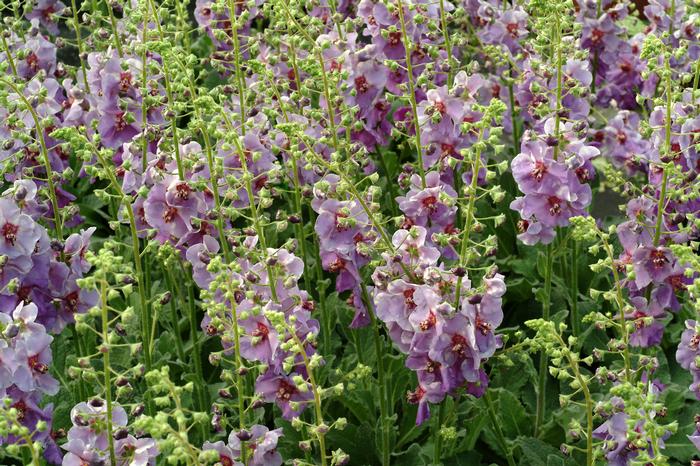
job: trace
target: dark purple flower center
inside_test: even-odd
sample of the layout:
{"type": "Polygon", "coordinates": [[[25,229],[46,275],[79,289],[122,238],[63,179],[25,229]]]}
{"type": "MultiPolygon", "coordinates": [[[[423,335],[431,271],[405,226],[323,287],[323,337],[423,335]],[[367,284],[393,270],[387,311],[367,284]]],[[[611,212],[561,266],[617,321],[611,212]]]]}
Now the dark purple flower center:
{"type": "Polygon", "coordinates": [[[233,466],[233,460],[229,457],[222,454],[220,454],[219,461],[222,465],[223,466],[233,466]]]}
{"type": "Polygon", "coordinates": [[[425,198],[422,200],[422,205],[427,209],[432,210],[436,209],[438,201],[438,199],[434,196],[430,196],[425,198]]]}
{"type": "Polygon", "coordinates": [[[277,398],[283,401],[288,401],[292,398],[290,397],[297,392],[297,388],[291,384],[283,380],[279,385],[276,394],[277,398]]]}
{"type": "Polygon", "coordinates": [[[35,355],[29,358],[28,359],[28,364],[30,368],[36,372],[41,374],[45,374],[48,370],[48,366],[47,365],[40,362],[39,363],[39,359],[38,355],[35,355]]]}
{"type": "Polygon", "coordinates": [[[516,23],[510,23],[506,26],[508,33],[512,36],[510,37],[516,38],[518,34],[518,24],[516,23]]]}
{"type": "Polygon", "coordinates": [[[124,118],[125,114],[124,112],[118,112],[115,116],[115,128],[118,132],[122,131],[126,128],[127,124],[124,118]]]}
{"type": "Polygon", "coordinates": [[[441,366],[442,365],[438,362],[428,359],[427,363],[426,364],[426,372],[431,373],[433,373],[439,370],[441,366]]]}
{"type": "Polygon", "coordinates": [[[665,266],[669,262],[665,254],[662,250],[657,250],[651,251],[650,255],[653,265],[657,268],[661,268],[665,266]]]}
{"type": "Polygon", "coordinates": [[[34,72],[38,71],[39,65],[39,61],[38,57],[34,52],[30,52],[26,58],[26,62],[29,68],[34,72]]]}
{"type": "Polygon", "coordinates": [[[120,73],[119,86],[120,93],[124,94],[130,89],[133,83],[132,80],[133,80],[132,75],[129,71],[125,71],[120,73]]]}
{"type": "Polygon", "coordinates": [[[602,40],[605,35],[605,32],[600,29],[596,28],[594,28],[591,32],[591,41],[594,45],[598,45],[602,40]]]}
{"type": "Polygon", "coordinates": [[[44,20],[49,21],[52,14],[56,11],[53,5],[46,7],[42,12],[41,10],[41,14],[44,20]]]}
{"type": "Polygon", "coordinates": [[[444,102],[440,100],[439,100],[435,102],[434,107],[436,111],[442,115],[443,114],[445,114],[446,110],[446,106],[444,102]]]}
{"type": "Polygon", "coordinates": [[[397,31],[389,33],[388,39],[388,43],[393,46],[394,46],[398,45],[401,41],[401,33],[402,32],[397,31]]]}
{"type": "Polygon", "coordinates": [[[8,222],[3,225],[2,230],[2,234],[5,238],[6,242],[14,246],[16,241],[19,228],[18,226],[8,222]]]}
{"type": "Polygon", "coordinates": [[[176,185],[175,190],[175,194],[178,199],[187,200],[189,199],[189,196],[192,191],[192,190],[186,182],[181,182],[176,185]]]}
{"type": "Polygon", "coordinates": [[[674,290],[674,291],[678,291],[686,289],[686,285],[683,281],[683,276],[681,275],[674,275],[668,278],[668,280],[674,290]]]}
{"type": "Polygon", "coordinates": [[[370,86],[365,76],[359,76],[355,78],[355,87],[358,93],[364,93],[368,91],[370,86]]]}
{"type": "Polygon", "coordinates": [[[531,175],[535,180],[539,182],[541,181],[548,170],[546,166],[543,161],[536,161],[534,166],[531,171],[531,175]]]}
{"type": "Polygon", "coordinates": [[[255,337],[262,337],[260,338],[265,339],[268,337],[269,333],[269,328],[264,324],[258,321],[256,329],[251,332],[251,335],[255,337]]]}
{"type": "Polygon", "coordinates": [[[555,196],[549,196],[548,198],[548,202],[550,206],[549,213],[554,216],[560,214],[561,212],[561,199],[555,196]]]}
{"type": "Polygon", "coordinates": [[[699,345],[700,345],[700,334],[696,333],[694,333],[690,340],[688,345],[691,350],[697,350],[699,345]]]}
{"type": "Polygon", "coordinates": [[[584,183],[590,180],[590,173],[588,169],[584,167],[580,167],[575,170],[577,177],[581,183],[584,183]]]}
{"type": "Polygon", "coordinates": [[[79,300],[79,295],[78,291],[74,291],[65,296],[64,299],[66,307],[71,313],[77,312],[77,307],[79,300]]]}
{"type": "Polygon", "coordinates": [[[516,226],[519,233],[525,233],[527,230],[529,226],[529,222],[526,220],[522,219],[518,221],[516,226]]]}
{"type": "Polygon", "coordinates": [[[451,351],[461,356],[465,356],[468,345],[465,337],[459,334],[452,335],[451,344],[451,351]]]}
{"type": "Polygon", "coordinates": [[[490,333],[492,328],[491,324],[477,317],[476,322],[476,326],[482,334],[482,335],[486,335],[490,333]]]}
{"type": "Polygon", "coordinates": [[[410,288],[406,289],[403,293],[405,304],[408,309],[414,309],[416,308],[416,304],[413,298],[416,289],[410,288]]]}
{"type": "Polygon", "coordinates": [[[27,406],[24,400],[19,400],[19,401],[15,403],[15,404],[11,406],[17,410],[17,420],[21,422],[22,421],[23,421],[26,415],[27,407],[27,406]]]}
{"type": "Polygon", "coordinates": [[[340,258],[336,258],[334,261],[329,264],[329,271],[335,273],[345,269],[345,262],[344,260],[340,258]]]}
{"type": "Polygon", "coordinates": [[[164,213],[162,214],[162,218],[165,223],[171,223],[174,219],[177,214],[177,209],[173,207],[168,207],[164,213]]]}
{"type": "Polygon", "coordinates": [[[432,328],[436,325],[436,317],[434,313],[430,311],[428,317],[424,320],[420,322],[419,326],[421,330],[422,331],[426,331],[432,328]]]}
{"type": "Polygon", "coordinates": [[[418,386],[414,392],[408,391],[407,394],[407,401],[412,404],[418,404],[422,399],[425,393],[425,391],[422,387],[418,386]]]}

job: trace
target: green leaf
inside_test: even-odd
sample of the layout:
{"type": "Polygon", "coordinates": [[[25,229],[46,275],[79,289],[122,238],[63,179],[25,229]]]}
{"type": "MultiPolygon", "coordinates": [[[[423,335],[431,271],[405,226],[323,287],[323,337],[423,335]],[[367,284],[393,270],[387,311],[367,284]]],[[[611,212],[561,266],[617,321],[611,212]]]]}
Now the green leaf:
{"type": "Polygon", "coordinates": [[[431,452],[427,450],[428,446],[422,446],[414,442],[408,449],[401,453],[392,455],[394,459],[391,464],[406,466],[427,466],[432,464],[431,452]]]}
{"type": "Polygon", "coordinates": [[[550,456],[561,458],[561,453],[554,447],[536,438],[530,437],[518,437],[515,442],[522,454],[520,461],[520,465],[535,466],[548,466],[550,460],[550,456]]]}

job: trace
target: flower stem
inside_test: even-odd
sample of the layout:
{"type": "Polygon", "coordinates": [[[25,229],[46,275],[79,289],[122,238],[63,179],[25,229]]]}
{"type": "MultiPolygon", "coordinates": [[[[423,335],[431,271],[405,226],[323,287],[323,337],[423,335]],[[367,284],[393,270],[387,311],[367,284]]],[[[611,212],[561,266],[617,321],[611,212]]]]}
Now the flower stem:
{"type": "MultiPolygon", "coordinates": [[[[590,391],[587,385],[587,382],[582,375],[579,368],[578,361],[574,359],[570,350],[566,350],[566,356],[575,378],[583,391],[586,408],[586,443],[586,455],[587,453],[586,466],[593,466],[593,440],[592,436],[593,430],[593,402],[590,391]]],[[[561,347],[567,349],[567,345],[559,334],[556,333],[557,338],[561,347]]]]}
{"type": "Polygon", "coordinates": [[[578,272],[579,242],[573,239],[572,253],[571,276],[571,298],[572,302],[571,305],[571,314],[572,334],[577,337],[580,333],[580,323],[578,313],[578,295],[579,291],[578,272]]]}
{"type": "MultiPolygon", "coordinates": [[[[107,176],[121,203],[125,208],[129,222],[131,237],[133,258],[135,267],[137,286],[140,308],[140,320],[142,343],[146,372],[150,371],[152,367],[150,329],[150,313],[146,292],[144,270],[141,255],[141,248],[136,225],[136,220],[132,204],[123,191],[119,182],[116,178],[114,171],[97,148],[93,148],[95,155],[100,162],[107,176]]],[[[154,413],[154,408],[150,396],[147,391],[146,406],[149,415],[154,413]]]]}
{"type": "Polygon", "coordinates": [[[120,58],[123,57],[123,51],[121,42],[119,37],[116,19],[114,15],[113,10],[109,1],[106,2],[106,3],[110,20],[113,35],[116,49],[120,58]]]}
{"type": "MultiPolygon", "coordinates": [[[[244,402],[244,382],[241,370],[244,366],[240,351],[240,329],[238,323],[237,303],[235,299],[235,295],[230,278],[227,283],[228,292],[226,298],[231,304],[232,325],[234,334],[234,346],[236,365],[235,375],[238,406],[239,422],[239,430],[244,430],[246,423],[245,409],[244,402]]],[[[246,449],[242,441],[241,446],[241,459],[245,465],[246,460],[246,449]]]]}
{"type": "Polygon", "coordinates": [[[390,465],[390,426],[388,423],[390,417],[389,412],[389,406],[387,398],[387,387],[385,370],[383,357],[385,353],[382,349],[382,343],[377,320],[365,284],[361,282],[362,296],[368,314],[370,318],[373,331],[373,337],[377,362],[377,372],[379,387],[379,393],[380,411],[382,431],[382,452],[381,465],[386,466],[390,465]]]}
{"type": "Polygon", "coordinates": [[[441,431],[442,425],[444,418],[444,410],[445,412],[444,402],[439,404],[438,411],[438,415],[435,420],[435,423],[433,427],[434,456],[433,463],[436,465],[440,465],[442,456],[442,438],[441,431]]]}
{"type": "MultiPolygon", "coordinates": [[[[472,169],[472,177],[468,193],[469,199],[467,206],[465,221],[461,241],[461,246],[458,265],[462,267],[466,266],[468,246],[470,240],[471,224],[474,218],[474,207],[477,196],[476,192],[478,184],[478,174],[481,168],[481,150],[484,131],[483,126],[480,130],[478,140],[476,144],[477,148],[475,154],[472,169]]],[[[459,310],[460,304],[461,290],[463,277],[460,275],[457,279],[454,308],[459,310]]]]}
{"type": "Polygon", "coordinates": [[[416,98],[414,84],[413,68],[411,58],[411,45],[408,37],[404,15],[402,0],[397,0],[398,6],[398,12],[401,28],[403,43],[405,51],[407,75],[407,80],[409,88],[409,97],[412,111],[415,134],[415,140],[418,162],[418,172],[421,178],[422,187],[426,188],[425,177],[425,167],[423,166],[422,147],[420,132],[420,125],[418,119],[418,115],[416,98]]]}
{"type": "Polygon", "coordinates": [[[499,422],[496,413],[491,397],[490,390],[487,389],[486,393],[484,395],[483,399],[486,406],[488,414],[496,435],[497,440],[505,454],[509,466],[515,466],[515,462],[510,449],[508,446],[499,422]]]}
{"type": "Polygon", "coordinates": [[[73,25],[75,30],[79,59],[81,67],[83,74],[83,80],[85,87],[86,93],[90,94],[90,88],[87,77],[87,72],[85,64],[85,60],[83,58],[83,46],[77,7],[76,6],[76,0],[71,0],[71,9],[73,17],[73,25]]]}
{"type": "Polygon", "coordinates": [[[101,288],[101,310],[102,332],[102,342],[103,347],[101,351],[103,355],[103,366],[104,386],[106,405],[106,415],[107,433],[110,462],[111,466],[116,466],[116,458],[114,442],[114,438],[112,430],[112,408],[111,377],[110,354],[108,327],[109,323],[108,316],[107,291],[108,287],[106,282],[102,279],[101,288]]]}
{"type": "Polygon", "coordinates": [[[245,90],[245,84],[242,72],[240,48],[237,20],[236,15],[235,4],[233,0],[228,1],[231,30],[231,38],[233,42],[234,49],[235,71],[237,81],[240,112],[240,130],[242,135],[245,136],[246,132],[245,124],[246,118],[246,112],[244,92],[245,90]]]}
{"type": "Polygon", "coordinates": [[[447,83],[448,89],[452,87],[453,79],[454,74],[452,68],[452,46],[450,41],[450,37],[448,29],[448,24],[445,11],[444,0],[440,0],[439,6],[440,10],[441,27],[445,43],[445,47],[447,55],[448,66],[447,77],[447,83]]]}
{"type": "MultiPolygon", "coordinates": [[[[534,428],[534,437],[540,436],[545,414],[546,390],[548,358],[546,353],[542,351],[539,364],[539,377],[537,391],[536,416],[534,428]]],[[[549,243],[546,250],[546,261],[544,281],[544,291],[542,316],[546,322],[550,319],[552,275],[553,263],[553,247],[549,243]]]]}

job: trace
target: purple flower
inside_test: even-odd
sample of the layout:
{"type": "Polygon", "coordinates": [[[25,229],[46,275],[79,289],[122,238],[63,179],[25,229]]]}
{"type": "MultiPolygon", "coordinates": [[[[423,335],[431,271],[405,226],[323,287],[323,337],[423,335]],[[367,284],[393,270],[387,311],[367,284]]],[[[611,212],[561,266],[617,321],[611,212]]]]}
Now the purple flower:
{"type": "Polygon", "coordinates": [[[672,274],[675,260],[669,248],[664,247],[644,246],[637,249],[632,256],[635,274],[636,275],[635,282],[636,286],[641,289],[652,283],[658,284],[662,283],[672,274]]]}
{"type": "Polygon", "coordinates": [[[4,255],[11,259],[23,256],[31,256],[34,250],[35,246],[41,235],[41,228],[32,218],[27,215],[22,213],[17,205],[12,201],[8,199],[0,199],[0,254],[4,255]]]}
{"type": "MultiPolygon", "coordinates": [[[[245,442],[244,448],[252,452],[252,457],[249,457],[249,465],[254,466],[279,466],[283,463],[283,459],[277,450],[277,445],[279,438],[283,436],[282,429],[278,429],[270,430],[266,427],[261,425],[253,425],[249,433],[251,438],[245,442]]],[[[240,456],[241,445],[241,441],[237,432],[233,431],[229,434],[228,444],[236,456],[240,456]]]]}
{"type": "Polygon", "coordinates": [[[611,418],[606,421],[600,426],[593,431],[593,437],[604,441],[604,447],[606,451],[606,458],[609,464],[615,466],[627,466],[629,460],[638,454],[635,447],[628,449],[627,430],[627,414],[622,412],[613,414],[611,418]]]}
{"type": "Polygon", "coordinates": [[[151,190],[144,204],[144,215],[146,220],[151,227],[156,229],[156,236],[162,243],[172,239],[176,244],[177,240],[192,230],[191,219],[197,216],[197,211],[190,205],[173,205],[167,202],[168,192],[165,184],[157,184],[151,190]]]}
{"type": "Polygon", "coordinates": [[[700,367],[698,363],[700,355],[700,335],[697,323],[693,320],[685,320],[686,330],[683,331],[676,353],[676,361],[685,369],[690,371],[693,376],[693,383],[690,388],[694,393],[696,397],[700,400],[700,367]]]}
{"type": "Polygon", "coordinates": [[[272,363],[279,344],[276,330],[264,316],[258,315],[241,321],[239,325],[246,331],[240,341],[240,346],[241,356],[250,361],[259,361],[267,363],[272,363]]]}
{"type": "Polygon", "coordinates": [[[202,449],[203,451],[216,450],[219,454],[218,462],[223,466],[239,466],[243,464],[235,460],[236,457],[239,456],[240,452],[234,452],[229,445],[225,444],[223,441],[211,442],[207,441],[203,444],[202,449]]]}
{"type": "Polygon", "coordinates": [[[0,389],[8,387],[13,384],[20,390],[27,392],[40,392],[53,395],[58,392],[58,383],[48,372],[52,359],[50,344],[53,339],[41,324],[35,322],[38,312],[37,306],[32,303],[28,305],[19,304],[13,312],[11,318],[6,314],[0,313],[0,326],[5,332],[10,328],[14,328],[14,335],[0,344],[0,372],[5,374],[4,380],[0,381],[0,389]]]}
{"type": "Polygon", "coordinates": [[[431,171],[425,177],[425,185],[423,189],[421,177],[415,174],[411,178],[411,187],[406,196],[398,196],[396,200],[401,210],[411,221],[415,225],[427,227],[429,222],[433,225],[447,226],[454,224],[454,216],[457,209],[453,204],[458,195],[451,186],[441,182],[439,172],[431,171]]]}
{"type": "Polygon", "coordinates": [[[270,402],[274,401],[281,410],[284,418],[289,419],[296,417],[305,409],[308,402],[312,399],[312,395],[310,391],[302,392],[298,389],[291,376],[288,376],[277,373],[274,369],[270,369],[256,379],[255,388],[256,393],[260,394],[265,401],[270,402]],[[295,402],[296,406],[291,405],[295,402]]]}
{"type": "Polygon", "coordinates": [[[52,34],[56,36],[59,32],[58,25],[53,20],[53,15],[60,15],[66,7],[60,0],[38,0],[31,10],[31,11],[26,14],[26,18],[31,21],[36,20],[52,34]]]}
{"type": "Polygon", "coordinates": [[[565,164],[557,162],[552,158],[553,152],[552,148],[540,140],[524,141],[521,148],[522,152],[515,157],[511,164],[513,175],[521,191],[526,194],[535,193],[552,193],[556,192],[561,184],[566,182],[568,176],[565,164]]]}

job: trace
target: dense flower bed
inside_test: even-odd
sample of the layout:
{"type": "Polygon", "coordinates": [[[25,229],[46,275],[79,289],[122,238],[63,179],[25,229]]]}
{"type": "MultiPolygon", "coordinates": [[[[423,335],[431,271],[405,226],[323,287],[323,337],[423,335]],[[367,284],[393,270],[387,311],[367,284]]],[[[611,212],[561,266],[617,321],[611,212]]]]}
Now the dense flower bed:
{"type": "Polygon", "coordinates": [[[208,465],[571,465],[700,464],[700,205],[700,4],[682,0],[535,0],[528,2],[496,0],[70,0],[9,0],[0,4],[0,163],[4,181],[0,196],[0,460],[2,464],[83,466],[208,465]]]}

